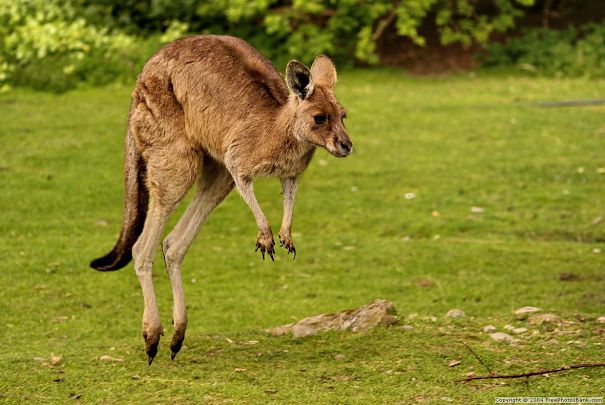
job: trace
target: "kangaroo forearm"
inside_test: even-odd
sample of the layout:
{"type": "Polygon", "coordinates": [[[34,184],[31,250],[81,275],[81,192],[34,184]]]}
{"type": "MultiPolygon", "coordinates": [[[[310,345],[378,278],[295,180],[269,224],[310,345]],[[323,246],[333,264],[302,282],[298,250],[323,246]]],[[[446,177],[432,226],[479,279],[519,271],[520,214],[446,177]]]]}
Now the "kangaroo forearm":
{"type": "Polygon", "coordinates": [[[259,232],[265,232],[270,231],[270,225],[268,220],[262,210],[257,200],[253,190],[253,186],[251,181],[249,182],[240,180],[236,180],[235,183],[238,191],[252,212],[255,218],[259,232]]]}
{"type": "Polygon", "coordinates": [[[298,182],[296,178],[282,178],[282,188],[284,201],[283,204],[283,215],[282,220],[281,231],[287,232],[289,233],[291,229],[293,212],[298,182]]]}

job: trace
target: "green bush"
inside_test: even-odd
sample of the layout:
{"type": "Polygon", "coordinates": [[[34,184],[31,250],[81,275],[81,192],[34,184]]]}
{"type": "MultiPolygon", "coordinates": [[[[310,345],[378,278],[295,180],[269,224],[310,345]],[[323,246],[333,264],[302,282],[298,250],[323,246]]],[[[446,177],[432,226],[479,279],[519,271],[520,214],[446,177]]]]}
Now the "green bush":
{"type": "Polygon", "coordinates": [[[13,0],[0,2],[0,87],[6,89],[9,84],[28,86],[38,89],[61,91],[71,88],[83,81],[93,84],[103,84],[115,79],[117,74],[125,71],[129,63],[135,63],[129,55],[136,55],[136,38],[103,27],[99,28],[90,24],[81,16],[77,7],[68,1],[54,0],[13,0]]]}
{"type": "Polygon", "coordinates": [[[515,19],[521,15],[523,7],[532,5],[535,0],[495,0],[483,2],[467,0],[237,0],[0,0],[0,90],[16,85],[59,91],[71,88],[82,82],[94,85],[107,83],[124,77],[133,78],[143,62],[161,44],[185,35],[207,33],[236,35],[245,38],[282,68],[289,59],[296,58],[309,63],[319,53],[329,54],[342,66],[359,62],[373,64],[378,62],[376,43],[387,27],[394,24],[398,33],[423,46],[425,39],[417,32],[421,25],[431,21],[438,27],[442,43],[460,42],[466,45],[476,42],[485,43],[492,32],[504,31],[514,26],[515,19]]]}
{"type": "Polygon", "coordinates": [[[250,1],[242,0],[208,0],[200,3],[196,11],[197,17],[188,22],[194,32],[206,32],[210,28],[212,32],[237,34],[247,39],[280,65],[292,57],[310,62],[318,53],[327,53],[341,65],[361,62],[373,64],[377,63],[376,42],[388,26],[394,22],[398,34],[408,38],[420,45],[424,45],[425,40],[418,32],[421,25],[432,20],[439,30],[441,42],[447,44],[458,42],[468,45],[476,42],[485,43],[492,32],[502,32],[513,27],[516,18],[522,15],[523,7],[533,5],[536,0],[493,0],[485,3],[489,7],[479,6],[478,2],[470,0],[408,0],[404,1],[392,0],[295,0],[287,1],[265,0],[250,1]]]}
{"type": "Polygon", "coordinates": [[[605,23],[586,25],[580,28],[571,28],[559,31],[555,30],[536,29],[526,30],[518,37],[511,38],[503,44],[492,44],[487,47],[488,52],[483,61],[484,66],[516,67],[531,73],[552,76],[598,76],[602,77],[605,73],[605,23]]]}

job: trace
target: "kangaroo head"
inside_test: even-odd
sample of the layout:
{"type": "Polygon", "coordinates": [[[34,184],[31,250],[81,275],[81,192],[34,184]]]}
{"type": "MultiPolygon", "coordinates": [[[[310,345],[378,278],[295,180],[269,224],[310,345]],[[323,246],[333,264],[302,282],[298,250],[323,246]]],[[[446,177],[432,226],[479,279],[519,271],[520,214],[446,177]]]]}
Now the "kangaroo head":
{"type": "Polygon", "coordinates": [[[321,55],[315,59],[310,69],[300,62],[293,60],[288,63],[286,70],[286,82],[291,94],[291,101],[295,106],[295,110],[293,128],[295,136],[301,141],[310,143],[314,145],[323,147],[336,157],[344,157],[350,154],[352,147],[352,143],[347,133],[343,122],[346,117],[346,113],[335,97],[333,90],[337,76],[335,66],[328,57],[321,55]]]}

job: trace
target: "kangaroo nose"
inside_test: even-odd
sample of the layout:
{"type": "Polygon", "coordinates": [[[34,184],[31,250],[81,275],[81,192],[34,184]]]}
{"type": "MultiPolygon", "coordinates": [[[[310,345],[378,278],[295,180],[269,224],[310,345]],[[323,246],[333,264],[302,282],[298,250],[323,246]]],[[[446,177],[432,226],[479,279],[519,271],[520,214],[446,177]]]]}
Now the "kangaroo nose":
{"type": "Polygon", "coordinates": [[[349,154],[352,148],[352,145],[350,141],[341,141],[340,140],[339,145],[341,148],[345,153],[345,154],[349,154]]]}

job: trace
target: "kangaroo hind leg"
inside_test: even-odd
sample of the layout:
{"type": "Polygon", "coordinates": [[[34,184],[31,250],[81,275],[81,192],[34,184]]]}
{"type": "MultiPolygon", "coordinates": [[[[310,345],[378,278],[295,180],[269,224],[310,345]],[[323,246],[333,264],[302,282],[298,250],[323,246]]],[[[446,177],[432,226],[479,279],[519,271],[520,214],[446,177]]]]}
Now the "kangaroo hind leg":
{"type": "Polygon", "coordinates": [[[201,227],[214,208],[220,204],[233,188],[234,184],[232,177],[223,165],[206,156],[202,163],[201,174],[198,180],[198,189],[195,196],[176,226],[164,241],[162,246],[166,268],[171,282],[173,297],[173,321],[174,331],[171,343],[171,357],[173,360],[181,348],[184,340],[187,323],[187,317],[181,273],[181,264],[188,249],[198,233],[201,227]]]}
{"type": "Polygon", "coordinates": [[[197,178],[200,158],[198,153],[187,143],[184,134],[184,124],[178,125],[169,119],[161,120],[164,115],[152,112],[153,106],[151,102],[154,98],[149,95],[145,97],[136,96],[133,110],[129,125],[142,146],[142,155],[146,162],[147,172],[147,187],[149,191],[149,206],[142,232],[132,249],[135,270],[142,289],[144,304],[142,324],[142,333],[145,340],[145,349],[151,365],[156,353],[162,331],[152,279],[152,263],[169,215],[197,178]]]}
{"type": "Polygon", "coordinates": [[[192,154],[179,154],[178,150],[170,150],[162,149],[160,153],[150,154],[148,158],[148,175],[150,194],[150,200],[149,207],[142,233],[133,247],[133,255],[136,274],[138,278],[142,289],[144,301],[144,309],[142,323],[142,333],[145,340],[145,348],[150,364],[157,353],[157,348],[163,329],[160,322],[158,309],[152,279],[152,268],[154,256],[167,220],[170,214],[191,186],[197,174],[199,158],[192,154]]]}

